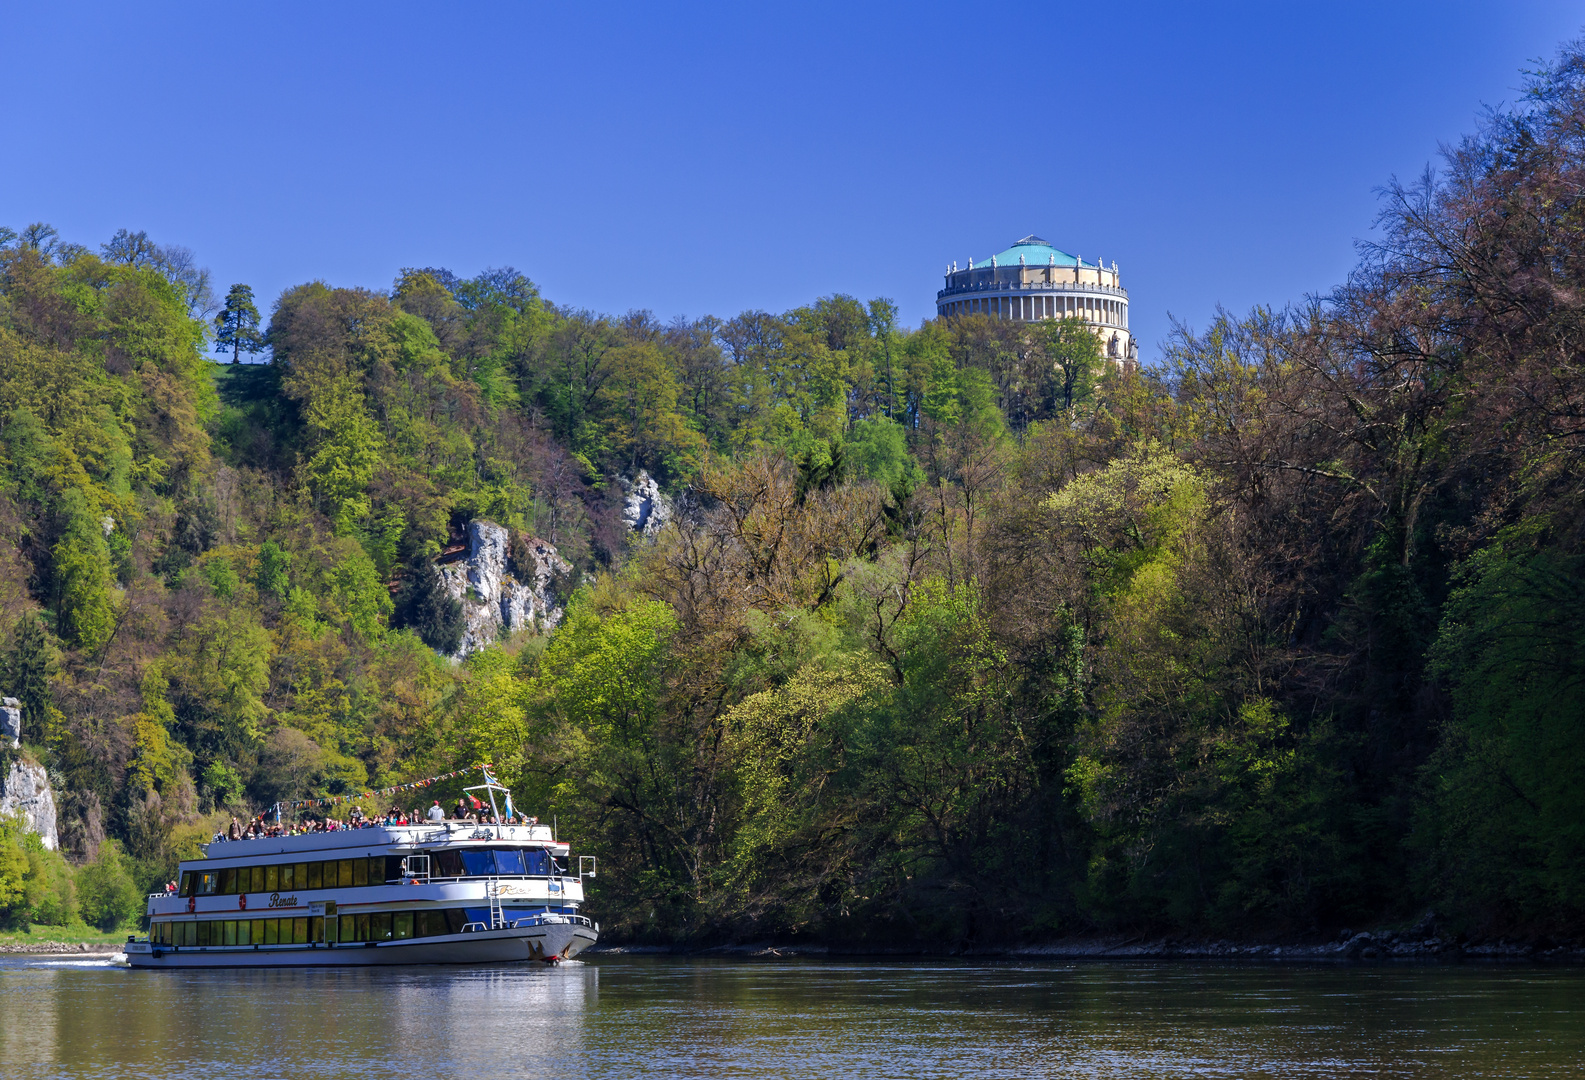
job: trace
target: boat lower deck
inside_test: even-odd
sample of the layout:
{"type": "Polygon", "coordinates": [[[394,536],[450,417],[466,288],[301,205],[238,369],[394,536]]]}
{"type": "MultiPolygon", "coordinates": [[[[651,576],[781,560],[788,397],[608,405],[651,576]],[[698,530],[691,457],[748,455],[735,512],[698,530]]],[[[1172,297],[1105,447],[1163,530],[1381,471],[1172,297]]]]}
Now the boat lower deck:
{"type": "Polygon", "coordinates": [[[548,962],[570,959],[597,941],[597,932],[582,919],[525,926],[488,929],[438,937],[350,944],[301,944],[233,946],[172,946],[130,941],[125,948],[129,966],[152,968],[190,968],[343,966],[494,963],[537,960],[548,962]]]}

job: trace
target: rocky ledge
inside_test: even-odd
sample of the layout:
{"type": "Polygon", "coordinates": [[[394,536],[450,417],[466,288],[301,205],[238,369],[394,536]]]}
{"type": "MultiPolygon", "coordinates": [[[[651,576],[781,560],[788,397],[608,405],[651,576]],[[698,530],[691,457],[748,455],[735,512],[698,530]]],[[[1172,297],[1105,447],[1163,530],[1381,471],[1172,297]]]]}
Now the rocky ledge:
{"type": "Polygon", "coordinates": [[[116,943],[72,943],[50,942],[0,942],[0,954],[49,954],[53,955],[88,954],[115,954],[123,951],[123,945],[116,943]]]}
{"type": "Polygon", "coordinates": [[[552,591],[553,578],[571,573],[571,565],[561,558],[553,546],[537,538],[524,539],[525,565],[511,566],[508,555],[511,538],[508,529],[488,521],[474,519],[467,527],[467,554],[464,560],[443,565],[439,570],[445,590],[463,606],[464,632],[456,656],[460,657],[484,648],[504,635],[526,629],[549,630],[558,624],[563,611],[552,591]]]}
{"type": "Polygon", "coordinates": [[[14,814],[20,815],[26,829],[39,835],[45,847],[53,851],[58,845],[56,805],[46,770],[41,765],[23,760],[13,760],[0,782],[0,816],[14,814]]]}

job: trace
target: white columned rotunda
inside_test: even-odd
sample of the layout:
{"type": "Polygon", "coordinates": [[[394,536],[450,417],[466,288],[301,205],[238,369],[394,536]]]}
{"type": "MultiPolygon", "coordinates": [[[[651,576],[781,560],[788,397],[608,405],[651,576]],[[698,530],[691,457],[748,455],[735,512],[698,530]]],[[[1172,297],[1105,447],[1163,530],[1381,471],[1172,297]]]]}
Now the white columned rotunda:
{"type": "Polygon", "coordinates": [[[1117,266],[1086,262],[1062,251],[1033,234],[984,261],[971,261],[962,269],[955,262],[947,269],[945,286],[937,296],[937,317],[950,318],[974,314],[1020,322],[1034,322],[1047,319],[1078,318],[1091,324],[1102,341],[1104,355],[1121,363],[1137,361],[1137,347],[1129,330],[1128,293],[1121,287],[1117,266]]]}

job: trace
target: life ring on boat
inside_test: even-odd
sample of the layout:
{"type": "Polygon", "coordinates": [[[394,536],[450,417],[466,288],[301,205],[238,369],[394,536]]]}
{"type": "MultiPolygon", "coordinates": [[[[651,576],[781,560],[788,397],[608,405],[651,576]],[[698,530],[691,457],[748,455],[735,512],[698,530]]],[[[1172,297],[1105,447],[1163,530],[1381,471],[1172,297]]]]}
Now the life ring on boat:
{"type": "Polygon", "coordinates": [[[196,908],[196,897],[190,896],[188,899],[187,909],[188,913],[194,913],[196,908]]]}
{"type": "Polygon", "coordinates": [[[246,894],[239,894],[239,901],[238,905],[240,910],[245,910],[247,906],[246,899],[246,894]]]}

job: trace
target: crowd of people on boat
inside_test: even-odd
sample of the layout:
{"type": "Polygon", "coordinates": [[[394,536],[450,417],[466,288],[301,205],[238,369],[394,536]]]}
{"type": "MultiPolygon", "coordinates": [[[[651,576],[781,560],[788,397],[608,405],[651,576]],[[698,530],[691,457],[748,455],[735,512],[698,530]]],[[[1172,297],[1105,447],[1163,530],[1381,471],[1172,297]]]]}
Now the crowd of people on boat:
{"type": "Polygon", "coordinates": [[[490,825],[533,825],[538,823],[538,818],[519,814],[496,814],[486,807],[472,807],[460,797],[449,816],[436,799],[427,812],[415,808],[405,811],[393,805],[383,815],[369,816],[360,806],[352,805],[345,820],[336,819],[328,815],[318,818],[309,817],[300,822],[266,821],[266,814],[258,814],[245,824],[233,816],[227,831],[214,834],[211,842],[234,841],[397,825],[455,822],[490,825]]]}

